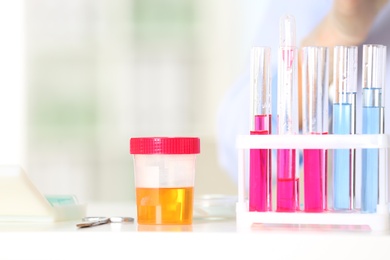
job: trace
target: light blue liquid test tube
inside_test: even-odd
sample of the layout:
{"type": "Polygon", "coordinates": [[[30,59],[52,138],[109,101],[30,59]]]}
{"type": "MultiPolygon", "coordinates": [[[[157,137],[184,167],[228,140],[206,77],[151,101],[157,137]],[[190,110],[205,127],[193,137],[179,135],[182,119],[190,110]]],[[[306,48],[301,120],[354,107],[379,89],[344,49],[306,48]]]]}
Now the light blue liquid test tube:
{"type": "MultiPolygon", "coordinates": [[[[363,45],[362,82],[362,90],[363,94],[362,103],[362,134],[384,134],[384,103],[385,75],[386,53],[386,46],[380,45],[363,45]]],[[[362,185],[361,192],[362,196],[361,201],[361,212],[375,213],[378,202],[379,186],[379,149],[362,149],[362,185]]]]}
{"type": "MultiPolygon", "coordinates": [[[[357,80],[357,58],[358,48],[355,46],[336,46],[334,49],[334,64],[333,79],[334,83],[333,120],[333,134],[343,134],[347,135],[356,133],[356,102],[357,80]]],[[[348,210],[353,208],[355,188],[355,149],[335,149],[333,153],[333,208],[336,210],[348,210]]]]}

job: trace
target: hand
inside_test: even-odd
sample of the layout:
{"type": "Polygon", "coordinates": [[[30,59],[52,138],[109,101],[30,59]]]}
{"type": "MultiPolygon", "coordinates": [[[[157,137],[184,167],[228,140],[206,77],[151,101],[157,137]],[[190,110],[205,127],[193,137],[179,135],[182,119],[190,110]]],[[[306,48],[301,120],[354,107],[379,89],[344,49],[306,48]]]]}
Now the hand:
{"type": "MultiPolygon", "coordinates": [[[[301,47],[308,46],[323,46],[332,47],[338,45],[358,45],[364,42],[369,32],[376,17],[383,7],[387,4],[389,0],[334,0],[333,5],[330,11],[319,24],[307,37],[302,40],[301,47]]],[[[302,120],[301,116],[302,110],[301,102],[302,97],[301,60],[300,58],[298,64],[299,75],[298,80],[299,92],[299,124],[301,129],[302,120]]],[[[330,48],[329,59],[330,68],[329,71],[329,82],[332,82],[333,78],[333,72],[332,68],[333,60],[333,48],[330,48]]]]}
{"type": "Polygon", "coordinates": [[[362,43],[366,38],[377,15],[383,7],[387,4],[388,0],[335,0],[328,18],[329,26],[332,26],[339,36],[341,41],[356,45],[362,43]]]}
{"type": "Polygon", "coordinates": [[[301,45],[304,46],[314,45],[323,46],[348,45],[359,45],[365,40],[377,15],[388,2],[388,0],[334,0],[331,10],[324,18],[320,24],[302,41],[301,45]]]}

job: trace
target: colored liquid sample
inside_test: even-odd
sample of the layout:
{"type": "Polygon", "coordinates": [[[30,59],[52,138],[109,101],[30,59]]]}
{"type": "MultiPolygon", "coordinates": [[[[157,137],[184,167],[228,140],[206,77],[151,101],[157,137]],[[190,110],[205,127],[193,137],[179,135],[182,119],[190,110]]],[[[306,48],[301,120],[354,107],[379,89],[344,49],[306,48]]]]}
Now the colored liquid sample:
{"type": "Polygon", "coordinates": [[[139,225],[140,224],[192,224],[193,206],[193,187],[182,187],[178,188],[174,188],[136,188],[137,216],[139,225]]]}
{"type": "Polygon", "coordinates": [[[326,208],[327,195],[326,191],[327,187],[326,179],[327,165],[327,151],[322,149],[304,149],[304,210],[307,212],[323,212],[326,208]]]}
{"type": "Polygon", "coordinates": [[[278,149],[277,152],[277,211],[282,212],[293,212],[299,207],[298,194],[298,180],[295,175],[296,169],[296,151],[293,149],[278,149]]]}
{"type": "Polygon", "coordinates": [[[255,126],[255,131],[268,131],[268,133],[271,133],[271,115],[255,115],[255,122],[254,120],[255,126]]]}
{"type": "MultiPolygon", "coordinates": [[[[261,212],[266,211],[271,209],[271,149],[250,149],[250,168],[249,191],[249,211],[257,211],[261,212]]],[[[255,131],[251,131],[251,135],[266,135],[270,134],[271,130],[271,115],[255,115],[255,131]]]]}
{"type": "MultiPolygon", "coordinates": [[[[371,213],[376,212],[376,209],[378,201],[378,196],[379,160],[379,149],[362,149],[362,192],[361,211],[371,213]]],[[[362,130],[363,134],[379,134],[381,107],[363,107],[363,128],[362,130]]]]}
{"type": "MultiPolygon", "coordinates": [[[[250,149],[250,162],[249,197],[249,211],[265,211],[269,210],[271,205],[270,200],[270,189],[269,185],[270,179],[269,169],[271,165],[270,164],[270,150],[266,149],[250,149]]],[[[251,135],[256,135],[258,134],[263,135],[267,135],[269,131],[251,131],[251,135]]]]}
{"type": "Polygon", "coordinates": [[[282,50],[282,57],[283,61],[287,63],[287,69],[291,69],[292,68],[295,56],[295,50],[293,48],[289,49],[287,48],[282,50]]]}
{"type": "MultiPolygon", "coordinates": [[[[353,162],[351,157],[352,151],[349,149],[334,149],[333,164],[333,205],[334,209],[338,210],[342,210],[351,209],[352,202],[351,193],[351,173],[352,175],[351,163],[353,162]]],[[[352,104],[342,104],[335,103],[333,106],[333,134],[351,134],[351,128],[352,104]]]]}

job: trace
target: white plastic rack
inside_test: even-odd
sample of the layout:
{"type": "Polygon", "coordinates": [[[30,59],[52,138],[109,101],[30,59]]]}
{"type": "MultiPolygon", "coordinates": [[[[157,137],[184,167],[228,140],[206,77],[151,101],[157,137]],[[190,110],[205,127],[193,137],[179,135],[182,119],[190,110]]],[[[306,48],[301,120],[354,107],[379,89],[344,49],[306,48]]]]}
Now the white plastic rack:
{"type": "Polygon", "coordinates": [[[360,134],[352,135],[330,135],[241,135],[236,138],[236,146],[238,150],[238,201],[236,205],[236,219],[238,228],[247,228],[256,223],[263,224],[294,224],[352,226],[367,226],[373,231],[382,231],[390,229],[389,192],[390,183],[388,162],[389,160],[390,136],[382,134],[374,135],[364,135],[360,134]],[[341,212],[330,209],[321,213],[310,213],[302,211],[290,212],[278,212],[274,211],[260,212],[249,211],[247,196],[248,192],[247,180],[249,173],[246,162],[249,149],[327,149],[331,150],[336,149],[362,149],[365,148],[379,148],[379,189],[377,209],[375,213],[363,213],[358,210],[345,211],[341,212]]]}

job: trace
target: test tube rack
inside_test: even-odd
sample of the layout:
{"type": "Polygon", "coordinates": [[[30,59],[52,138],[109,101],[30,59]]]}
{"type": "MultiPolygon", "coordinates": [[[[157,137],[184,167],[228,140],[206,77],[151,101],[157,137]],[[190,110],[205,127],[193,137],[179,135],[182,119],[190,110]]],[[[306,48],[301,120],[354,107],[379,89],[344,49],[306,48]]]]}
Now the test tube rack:
{"type": "Polygon", "coordinates": [[[238,228],[249,228],[254,224],[296,224],[312,225],[363,226],[368,227],[373,231],[384,231],[390,229],[389,192],[390,183],[389,172],[389,161],[390,135],[382,134],[366,134],[344,135],[329,134],[327,135],[238,135],[236,141],[236,147],[238,150],[238,200],[236,206],[236,220],[238,228]],[[379,149],[379,189],[377,209],[375,213],[363,213],[358,210],[342,211],[337,211],[330,209],[320,213],[314,213],[301,211],[291,212],[278,212],[273,210],[262,212],[249,211],[247,196],[248,190],[247,179],[249,175],[246,163],[249,149],[327,149],[331,151],[335,149],[363,149],[366,148],[375,148],[379,149]]]}

